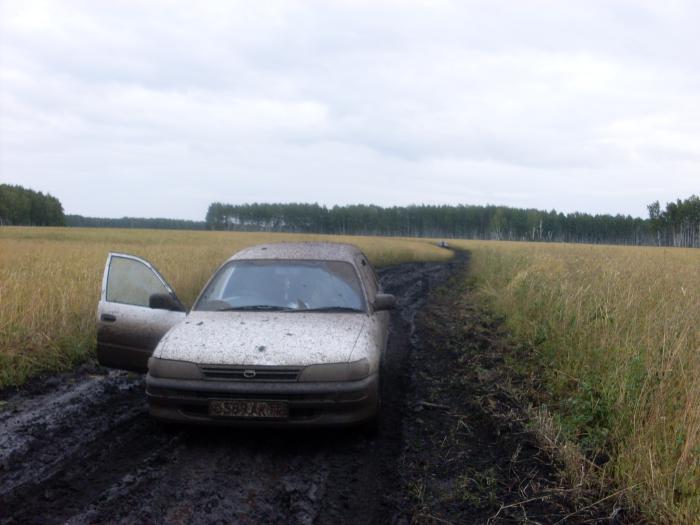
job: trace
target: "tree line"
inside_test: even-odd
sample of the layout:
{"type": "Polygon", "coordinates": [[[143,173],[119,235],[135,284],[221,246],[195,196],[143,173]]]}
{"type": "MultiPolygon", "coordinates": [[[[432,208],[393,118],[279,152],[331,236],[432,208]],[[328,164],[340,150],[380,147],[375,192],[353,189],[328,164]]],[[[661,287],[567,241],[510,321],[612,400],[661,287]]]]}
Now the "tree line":
{"type": "Polygon", "coordinates": [[[71,214],[66,216],[66,225],[70,227],[123,228],[150,229],[206,230],[208,225],[203,221],[199,221],[180,219],[158,218],[141,218],[133,217],[111,218],[89,217],[71,214]]]}
{"type": "Polygon", "coordinates": [[[25,188],[18,185],[0,184],[0,225],[58,226],[64,225],[65,218],[62,205],[59,200],[51,195],[25,188]]]}
{"type": "Polygon", "coordinates": [[[258,203],[234,205],[216,202],[210,205],[206,217],[207,228],[217,230],[260,231],[364,235],[376,235],[534,241],[644,245],[685,246],[700,247],[700,220],[698,216],[698,197],[694,196],[668,204],[663,212],[658,202],[649,206],[650,218],[645,219],[624,215],[569,213],[488,205],[484,206],[468,205],[422,205],[383,207],[372,205],[325,206],[302,203],[258,203]],[[652,208],[658,212],[655,216],[652,208]]]}
{"type": "Polygon", "coordinates": [[[663,211],[658,200],[648,206],[651,230],[655,236],[656,245],[700,247],[700,197],[694,195],[687,199],[668,203],[663,211]]]}
{"type": "Polygon", "coordinates": [[[134,217],[106,218],[65,215],[60,201],[52,196],[16,185],[0,184],[0,225],[18,225],[129,228],[294,232],[351,235],[368,235],[533,241],[700,247],[700,199],[697,195],[667,203],[664,207],[657,201],[648,205],[649,218],[645,219],[624,215],[568,213],[490,205],[419,205],[384,207],[373,205],[353,205],[326,207],[315,203],[257,203],[233,205],[218,202],[210,204],[204,221],[158,218],[140,218],[134,217]]]}

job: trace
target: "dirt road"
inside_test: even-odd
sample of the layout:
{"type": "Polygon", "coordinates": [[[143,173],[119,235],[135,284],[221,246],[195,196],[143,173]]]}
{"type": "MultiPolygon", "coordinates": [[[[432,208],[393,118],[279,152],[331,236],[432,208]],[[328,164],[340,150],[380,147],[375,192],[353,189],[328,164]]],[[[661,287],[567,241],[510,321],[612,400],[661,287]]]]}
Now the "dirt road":
{"type": "MultiPolygon", "coordinates": [[[[497,414],[480,409],[468,432],[454,433],[457,463],[435,443],[445,428],[453,427],[454,418],[434,408],[449,406],[446,396],[470,411],[469,394],[451,393],[443,387],[435,398],[432,376],[448,378],[453,367],[449,353],[432,359],[430,340],[437,337],[425,322],[414,322],[431,289],[443,283],[463,266],[463,261],[450,264],[408,264],[382,270],[381,277],[385,290],[398,296],[398,308],[392,315],[391,336],[384,369],[383,388],[384,412],[378,436],[369,436],[360,430],[256,432],[216,428],[167,428],[147,417],[142,377],[85,366],[71,374],[33,382],[16,394],[6,394],[0,413],[0,523],[299,523],[404,523],[433,520],[429,497],[444,507],[439,495],[431,494],[431,481],[441,478],[440,473],[462,468],[469,479],[489,480],[484,475],[523,442],[529,455],[534,446],[518,424],[510,440],[503,443],[502,433],[509,431],[497,414]]],[[[485,522],[504,503],[522,497],[516,490],[498,489],[482,496],[496,501],[481,502],[479,491],[447,510],[451,520],[462,523],[485,522]]],[[[540,520],[551,511],[553,523],[571,510],[559,500],[550,508],[540,502],[537,507],[540,520]]],[[[552,472],[546,469],[530,475],[529,486],[551,486],[552,472]]],[[[493,521],[521,521],[510,507],[493,521]]],[[[458,470],[449,483],[462,479],[458,470]]]]}

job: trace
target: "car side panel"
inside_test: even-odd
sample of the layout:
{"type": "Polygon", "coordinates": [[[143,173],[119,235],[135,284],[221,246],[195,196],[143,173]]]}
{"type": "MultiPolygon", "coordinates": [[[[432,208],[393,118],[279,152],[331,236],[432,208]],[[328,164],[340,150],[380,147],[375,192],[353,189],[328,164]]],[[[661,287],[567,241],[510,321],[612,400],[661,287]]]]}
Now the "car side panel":
{"type": "MultiPolygon", "coordinates": [[[[378,371],[382,360],[382,356],[386,349],[388,341],[388,333],[390,314],[388,311],[374,311],[370,308],[370,317],[371,321],[366,332],[360,336],[369,339],[364,344],[372,348],[369,352],[374,355],[367,356],[370,360],[372,372],[378,371]]],[[[367,294],[370,305],[374,302],[376,296],[381,290],[377,275],[373,267],[365,255],[361,252],[355,256],[355,263],[367,294]]],[[[353,357],[357,357],[358,353],[353,353],[353,357]]],[[[361,344],[360,340],[357,344],[361,344]]]]}
{"type": "Polygon", "coordinates": [[[140,372],[146,372],[148,359],[163,336],[170,328],[185,318],[185,312],[154,309],[144,307],[104,301],[100,301],[98,308],[97,339],[97,354],[98,360],[103,366],[140,372]]]}
{"type": "Polygon", "coordinates": [[[386,350],[388,342],[389,325],[390,317],[390,311],[381,311],[373,313],[377,319],[377,323],[379,332],[378,337],[380,347],[383,353],[386,350]]]}

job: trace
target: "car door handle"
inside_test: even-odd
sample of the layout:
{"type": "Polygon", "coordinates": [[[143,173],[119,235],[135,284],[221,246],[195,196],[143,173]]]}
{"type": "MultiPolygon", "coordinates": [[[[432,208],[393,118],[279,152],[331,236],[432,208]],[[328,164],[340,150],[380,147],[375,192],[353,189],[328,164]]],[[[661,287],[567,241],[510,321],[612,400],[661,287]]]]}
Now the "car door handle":
{"type": "Polygon", "coordinates": [[[102,314],[101,316],[101,320],[107,322],[115,322],[117,317],[111,314],[102,314]]]}

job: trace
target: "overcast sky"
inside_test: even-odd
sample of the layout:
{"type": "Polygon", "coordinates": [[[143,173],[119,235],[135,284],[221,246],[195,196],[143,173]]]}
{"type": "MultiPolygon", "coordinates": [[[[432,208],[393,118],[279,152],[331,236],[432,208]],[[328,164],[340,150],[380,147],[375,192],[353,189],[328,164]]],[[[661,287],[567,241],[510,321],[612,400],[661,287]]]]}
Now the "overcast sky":
{"type": "Polygon", "coordinates": [[[216,2],[97,1],[45,2],[0,0],[0,181],[50,192],[61,200],[66,212],[94,216],[162,216],[202,220],[210,202],[318,202],[322,204],[374,203],[379,205],[485,203],[549,209],[646,215],[646,204],[654,200],[668,201],[700,193],[700,3],[695,0],[476,1],[216,2]]]}

